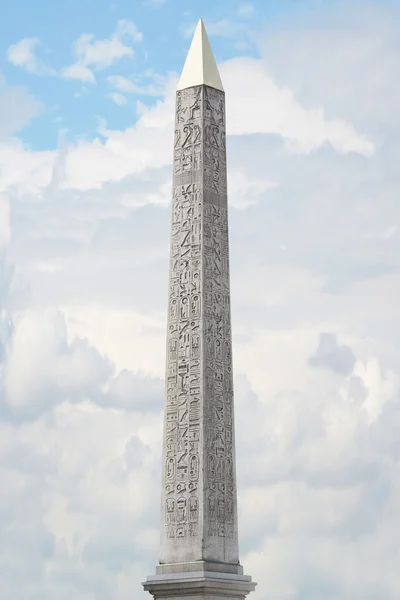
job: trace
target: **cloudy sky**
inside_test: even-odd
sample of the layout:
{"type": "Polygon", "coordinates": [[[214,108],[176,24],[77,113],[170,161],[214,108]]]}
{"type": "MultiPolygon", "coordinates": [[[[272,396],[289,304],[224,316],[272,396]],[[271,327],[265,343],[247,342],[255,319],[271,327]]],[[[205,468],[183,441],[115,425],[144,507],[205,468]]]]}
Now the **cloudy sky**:
{"type": "Polygon", "coordinates": [[[0,34],[0,590],[2,600],[136,600],[150,598],[139,583],[155,570],[158,554],[161,433],[166,314],[174,89],[198,18],[204,18],[227,94],[230,224],[241,561],[258,585],[254,600],[398,600],[400,596],[400,311],[396,306],[400,291],[400,52],[398,0],[278,0],[184,2],[179,0],[70,0],[66,2],[3,1],[0,34]]]}

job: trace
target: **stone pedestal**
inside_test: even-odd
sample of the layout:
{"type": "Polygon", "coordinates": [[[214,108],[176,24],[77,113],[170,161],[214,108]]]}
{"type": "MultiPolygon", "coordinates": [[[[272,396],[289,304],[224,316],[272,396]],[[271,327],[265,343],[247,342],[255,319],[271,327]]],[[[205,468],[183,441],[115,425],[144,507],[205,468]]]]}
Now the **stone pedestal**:
{"type": "Polygon", "coordinates": [[[256,584],[251,581],[251,577],[240,574],[234,574],[200,570],[188,572],[184,571],[166,574],[159,574],[149,578],[143,583],[144,589],[153,595],[155,600],[162,600],[168,598],[183,598],[187,600],[243,600],[252,591],[254,591],[256,584]]]}

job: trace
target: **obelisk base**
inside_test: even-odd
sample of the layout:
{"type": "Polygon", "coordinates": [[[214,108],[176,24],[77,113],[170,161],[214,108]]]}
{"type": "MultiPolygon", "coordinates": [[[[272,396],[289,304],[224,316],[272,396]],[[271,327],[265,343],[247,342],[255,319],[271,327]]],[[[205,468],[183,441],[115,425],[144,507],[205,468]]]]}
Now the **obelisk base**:
{"type": "Polygon", "coordinates": [[[202,561],[180,563],[165,563],[157,565],[156,570],[156,575],[173,574],[187,572],[194,572],[199,573],[208,572],[225,573],[239,575],[243,575],[243,567],[239,564],[231,564],[212,561],[204,560],[202,561]]]}
{"type": "Polygon", "coordinates": [[[153,596],[155,600],[163,600],[166,598],[172,598],[190,600],[244,600],[247,594],[254,590],[257,584],[251,580],[251,576],[207,571],[194,571],[175,573],[161,574],[149,577],[143,584],[144,590],[149,592],[153,596]]]}

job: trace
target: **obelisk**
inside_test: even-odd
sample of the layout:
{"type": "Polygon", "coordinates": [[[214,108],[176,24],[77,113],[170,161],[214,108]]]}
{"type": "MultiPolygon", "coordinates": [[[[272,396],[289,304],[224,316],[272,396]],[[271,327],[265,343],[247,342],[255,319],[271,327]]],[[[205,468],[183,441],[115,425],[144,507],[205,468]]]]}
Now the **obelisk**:
{"type": "Polygon", "coordinates": [[[160,560],[154,576],[149,577],[143,585],[156,599],[177,597],[230,598],[244,598],[256,585],[239,564],[234,428],[231,321],[230,308],[229,257],[225,128],[225,95],[218,70],[202,20],[199,20],[177,89],[174,142],[173,189],[167,341],[165,415],[164,426],[160,560]]]}

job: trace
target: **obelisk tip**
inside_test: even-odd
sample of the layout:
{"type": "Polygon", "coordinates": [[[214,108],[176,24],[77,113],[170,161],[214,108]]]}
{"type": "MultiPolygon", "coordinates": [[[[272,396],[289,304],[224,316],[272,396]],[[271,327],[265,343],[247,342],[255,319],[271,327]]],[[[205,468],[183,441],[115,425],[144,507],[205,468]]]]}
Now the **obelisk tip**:
{"type": "Polygon", "coordinates": [[[222,91],[224,90],[217,66],[204,25],[203,20],[200,18],[195,31],[178,85],[177,90],[181,90],[190,87],[201,85],[206,85],[222,91]]]}

